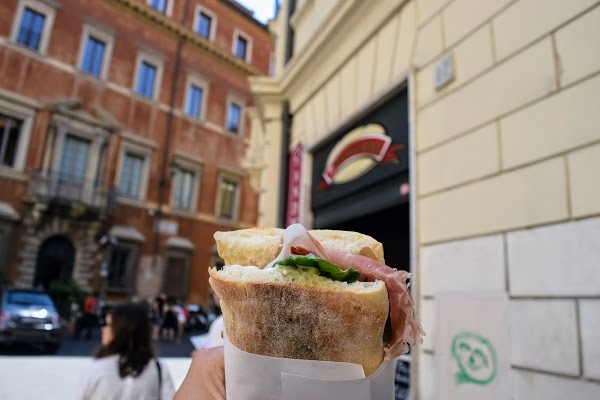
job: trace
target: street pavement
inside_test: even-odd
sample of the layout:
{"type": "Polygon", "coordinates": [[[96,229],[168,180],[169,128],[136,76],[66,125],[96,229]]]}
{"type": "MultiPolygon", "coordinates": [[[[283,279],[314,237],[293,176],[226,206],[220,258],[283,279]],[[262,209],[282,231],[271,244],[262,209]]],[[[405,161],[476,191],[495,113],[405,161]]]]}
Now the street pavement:
{"type": "MultiPolygon", "coordinates": [[[[79,385],[81,376],[91,361],[91,355],[100,343],[98,331],[91,340],[73,340],[69,338],[64,338],[60,348],[56,355],[44,354],[42,350],[33,346],[18,346],[0,350],[0,400],[65,400],[74,399],[79,385]]],[[[194,348],[187,336],[181,343],[159,341],[154,343],[158,354],[166,364],[171,373],[176,387],[180,385],[188,369],[191,360],[190,355],[194,348]]]]}

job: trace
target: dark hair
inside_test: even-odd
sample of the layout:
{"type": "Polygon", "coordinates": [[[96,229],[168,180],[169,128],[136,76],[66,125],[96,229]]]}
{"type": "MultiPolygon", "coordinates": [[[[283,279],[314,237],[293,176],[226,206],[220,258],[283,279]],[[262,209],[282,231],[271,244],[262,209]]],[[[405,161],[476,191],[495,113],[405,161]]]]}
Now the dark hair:
{"type": "Polygon", "coordinates": [[[131,303],[114,306],[108,313],[112,316],[112,326],[113,338],[110,343],[101,346],[95,354],[95,358],[101,358],[113,355],[119,355],[119,374],[122,378],[129,375],[136,377],[142,372],[146,365],[155,355],[152,343],[150,319],[146,308],[140,305],[131,303]]]}

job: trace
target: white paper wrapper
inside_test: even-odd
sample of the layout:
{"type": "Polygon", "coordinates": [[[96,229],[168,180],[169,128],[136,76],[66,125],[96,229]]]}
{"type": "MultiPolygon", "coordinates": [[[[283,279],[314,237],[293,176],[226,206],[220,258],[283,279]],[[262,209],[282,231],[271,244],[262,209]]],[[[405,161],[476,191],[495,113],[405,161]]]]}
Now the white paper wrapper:
{"type": "Polygon", "coordinates": [[[224,337],[226,391],[228,400],[302,400],[313,399],[344,400],[394,400],[394,361],[384,361],[378,370],[366,379],[361,365],[349,363],[292,359],[262,356],[245,352],[235,347],[224,337]]]}

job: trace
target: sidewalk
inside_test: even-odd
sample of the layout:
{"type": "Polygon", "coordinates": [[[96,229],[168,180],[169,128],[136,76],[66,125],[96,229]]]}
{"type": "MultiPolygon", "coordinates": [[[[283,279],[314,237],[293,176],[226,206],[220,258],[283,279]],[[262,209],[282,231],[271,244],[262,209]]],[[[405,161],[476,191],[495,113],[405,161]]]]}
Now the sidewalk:
{"type": "MultiPolygon", "coordinates": [[[[0,400],[37,400],[41,399],[48,400],[66,400],[73,399],[76,394],[81,374],[87,367],[91,361],[91,357],[8,356],[2,356],[0,360],[0,374],[1,378],[0,391],[0,400]]],[[[172,375],[176,388],[182,383],[192,358],[170,357],[161,358],[167,365],[172,375]]]]}

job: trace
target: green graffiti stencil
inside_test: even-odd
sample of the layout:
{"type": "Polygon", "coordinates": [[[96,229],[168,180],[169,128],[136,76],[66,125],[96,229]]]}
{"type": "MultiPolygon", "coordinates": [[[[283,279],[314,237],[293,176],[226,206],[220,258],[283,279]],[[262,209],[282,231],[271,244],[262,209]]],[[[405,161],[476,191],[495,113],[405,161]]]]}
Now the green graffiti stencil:
{"type": "Polygon", "coordinates": [[[455,335],[452,342],[451,349],[453,357],[457,363],[459,370],[455,376],[455,384],[470,383],[481,385],[486,385],[493,381],[497,372],[497,363],[495,350],[491,344],[487,339],[476,333],[470,332],[460,332],[455,335]]]}

